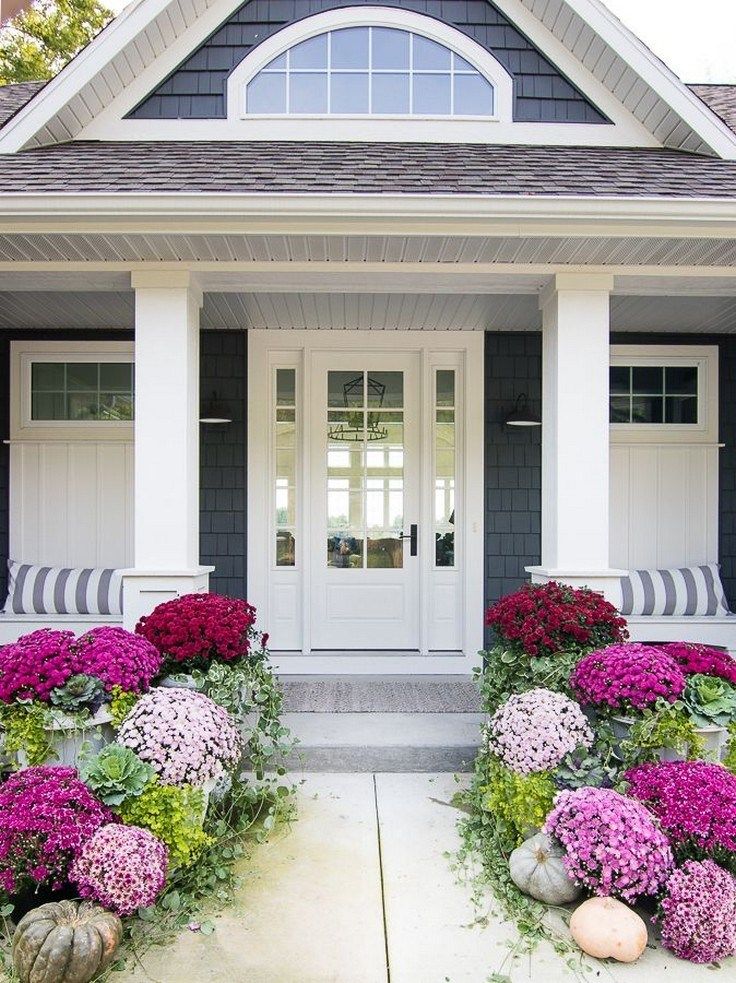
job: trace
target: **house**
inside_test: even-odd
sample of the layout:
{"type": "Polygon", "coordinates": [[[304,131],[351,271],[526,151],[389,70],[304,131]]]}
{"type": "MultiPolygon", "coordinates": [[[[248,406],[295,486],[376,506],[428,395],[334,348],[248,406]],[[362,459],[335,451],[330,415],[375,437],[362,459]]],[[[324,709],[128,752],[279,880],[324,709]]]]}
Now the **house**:
{"type": "Polygon", "coordinates": [[[0,625],[4,641],[40,625],[135,620],[164,598],[210,588],[255,602],[281,670],[302,673],[467,673],[483,643],[483,606],[528,578],[592,585],[633,612],[632,631],[639,639],[686,638],[736,646],[719,585],[736,602],[736,86],[685,86],[597,0],[372,0],[136,0],[51,82],[0,88],[0,380],[3,450],[0,460],[0,556],[12,560],[13,589],[0,625]]]}

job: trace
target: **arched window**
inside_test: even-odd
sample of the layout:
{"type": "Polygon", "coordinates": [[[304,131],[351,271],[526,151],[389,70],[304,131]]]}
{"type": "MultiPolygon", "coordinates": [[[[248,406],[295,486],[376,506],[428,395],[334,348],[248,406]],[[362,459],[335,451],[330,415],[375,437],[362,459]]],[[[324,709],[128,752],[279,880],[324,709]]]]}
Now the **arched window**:
{"type": "Polygon", "coordinates": [[[245,85],[244,116],[400,116],[494,118],[497,112],[495,85],[470,62],[449,47],[422,34],[396,27],[359,25],[328,30],[296,43],[267,62],[245,85]]]}

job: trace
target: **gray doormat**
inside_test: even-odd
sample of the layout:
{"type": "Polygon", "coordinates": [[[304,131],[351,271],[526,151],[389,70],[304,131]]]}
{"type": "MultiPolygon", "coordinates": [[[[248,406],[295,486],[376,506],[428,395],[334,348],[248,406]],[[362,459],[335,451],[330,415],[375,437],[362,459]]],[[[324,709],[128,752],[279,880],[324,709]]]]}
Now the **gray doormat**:
{"type": "Polygon", "coordinates": [[[379,676],[285,676],[281,678],[284,695],[284,709],[289,712],[342,713],[352,712],[425,713],[473,713],[481,711],[480,696],[472,680],[464,676],[425,676],[383,675],[379,676]]]}

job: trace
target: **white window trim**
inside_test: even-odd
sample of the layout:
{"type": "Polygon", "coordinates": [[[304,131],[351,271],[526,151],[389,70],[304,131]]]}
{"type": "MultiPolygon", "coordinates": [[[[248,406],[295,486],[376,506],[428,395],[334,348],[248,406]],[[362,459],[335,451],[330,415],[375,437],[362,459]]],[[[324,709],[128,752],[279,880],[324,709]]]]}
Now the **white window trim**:
{"type": "Polygon", "coordinates": [[[10,441],[85,440],[95,441],[104,440],[129,441],[133,439],[134,421],[98,421],[82,420],[36,421],[31,418],[31,371],[33,362],[134,362],[134,346],[132,342],[118,342],[25,341],[11,343],[10,441]]]}
{"type": "Polygon", "coordinates": [[[316,139],[322,138],[321,129],[329,129],[334,140],[335,122],[349,121],[364,128],[364,134],[374,139],[389,138],[391,129],[412,122],[425,125],[429,122],[452,126],[459,124],[489,125],[512,122],[513,98],[513,82],[511,76],[492,54],[462,32],[433,18],[405,10],[367,6],[345,8],[320,13],[291,24],[260,43],[230,74],[227,85],[228,119],[237,118],[243,125],[276,122],[293,128],[295,134],[307,134],[316,139]],[[396,28],[428,38],[453,51],[472,65],[491,83],[494,89],[494,116],[387,115],[371,116],[366,114],[334,115],[250,115],[246,113],[246,84],[275,58],[300,42],[332,30],[356,26],[385,27],[396,28]]]}
{"type": "Polygon", "coordinates": [[[696,366],[698,370],[698,424],[671,424],[611,423],[610,428],[611,442],[623,444],[642,443],[709,443],[716,444],[718,440],[718,362],[719,350],[717,346],[677,345],[619,345],[611,347],[610,366],[696,366]]]}

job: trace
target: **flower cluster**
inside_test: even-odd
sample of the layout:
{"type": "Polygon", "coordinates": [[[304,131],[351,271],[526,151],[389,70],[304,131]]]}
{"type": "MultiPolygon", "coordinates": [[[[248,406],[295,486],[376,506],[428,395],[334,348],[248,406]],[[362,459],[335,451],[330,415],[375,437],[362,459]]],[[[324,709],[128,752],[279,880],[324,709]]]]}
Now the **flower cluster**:
{"type": "Polygon", "coordinates": [[[653,817],[643,805],[610,789],[585,787],[577,790],[560,793],[545,825],[545,832],[554,837],[565,850],[564,865],[571,878],[601,896],[613,896],[632,903],[642,896],[656,894],[664,884],[673,866],[673,856],[666,837],[657,826],[653,817]]]}
{"type": "Polygon", "coordinates": [[[110,692],[116,686],[125,691],[140,693],[148,690],[153,678],[160,670],[162,659],[158,649],[144,638],[119,627],[97,627],[82,635],[72,646],[77,672],[98,678],[103,682],[106,691],[110,692]]]}
{"type": "Polygon", "coordinates": [[[736,660],[726,651],[708,646],[683,642],[675,642],[662,645],[662,650],[669,656],[676,661],[685,674],[704,674],[718,677],[736,685],[736,660]]]}
{"type": "Polygon", "coordinates": [[[488,733],[489,747],[509,769],[520,774],[544,771],[554,768],[571,752],[581,746],[589,749],[593,742],[593,734],[578,704],[563,694],[539,688],[513,696],[495,712],[489,723],[488,733]]]}
{"type": "Polygon", "coordinates": [[[570,678],[571,687],[582,703],[602,708],[608,707],[619,710],[627,711],[633,708],[640,710],[654,705],[661,697],[671,703],[676,701],[685,690],[686,678],[678,664],[659,648],[636,643],[610,646],[587,654],[577,664],[570,678]]]}
{"type": "Polygon", "coordinates": [[[86,840],[101,826],[113,820],[113,815],[78,778],[73,768],[40,766],[27,768],[10,776],[0,788],[0,888],[10,894],[44,885],[58,890],[65,881],[70,863],[76,858],[86,840]]]}
{"type": "Polygon", "coordinates": [[[86,841],[70,869],[69,878],[77,887],[82,898],[91,899],[120,916],[131,915],[140,908],[152,907],[165,885],[168,865],[168,852],[164,844],[149,832],[138,826],[112,825],[102,826],[86,841]]]}
{"type": "Polygon", "coordinates": [[[643,803],[655,814],[678,854],[682,857],[693,856],[698,859],[723,852],[731,854],[736,852],[736,778],[722,766],[701,761],[673,761],[639,765],[625,773],[625,777],[629,783],[628,794],[643,803]]]}
{"type": "Polygon", "coordinates": [[[520,590],[501,599],[486,612],[485,623],[505,641],[520,646],[528,656],[552,655],[567,649],[596,647],[624,640],[626,622],[602,595],[587,588],[577,589],[555,582],[543,584],[525,584],[520,590]]]}
{"type": "Polygon", "coordinates": [[[168,661],[182,665],[205,667],[212,659],[230,662],[248,655],[253,641],[261,638],[254,630],[256,609],[245,601],[214,594],[190,594],[159,604],[152,613],[141,618],[135,631],[152,643],[168,661]]]}
{"type": "Polygon", "coordinates": [[[48,629],[41,629],[20,637],[16,642],[0,647],[0,700],[8,704],[17,699],[26,700],[36,699],[47,702],[52,691],[58,687],[63,687],[69,678],[77,672],[72,647],[74,636],[73,632],[48,629]]]}
{"type": "Polygon", "coordinates": [[[189,784],[200,787],[238,762],[242,751],[241,738],[228,712],[203,694],[193,690],[174,688],[158,688],[143,696],[135,705],[120,727],[117,738],[119,743],[135,752],[141,760],[151,763],[163,783],[175,785],[189,784]]]}
{"type": "Polygon", "coordinates": [[[712,861],[706,860],[702,862],[688,861],[672,873],[667,882],[664,897],[661,903],[658,920],[661,924],[662,944],[680,958],[702,964],[717,962],[736,953],[736,879],[712,861]]]}

